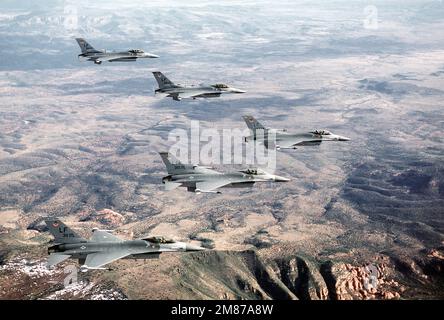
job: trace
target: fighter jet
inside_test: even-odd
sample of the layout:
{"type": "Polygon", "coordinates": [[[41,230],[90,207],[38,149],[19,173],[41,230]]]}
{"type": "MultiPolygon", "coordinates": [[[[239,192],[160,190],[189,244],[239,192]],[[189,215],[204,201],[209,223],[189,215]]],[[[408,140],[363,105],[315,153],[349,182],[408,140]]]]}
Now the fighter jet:
{"type": "Polygon", "coordinates": [[[257,141],[264,144],[265,148],[288,149],[296,149],[301,146],[314,146],[319,144],[324,141],[349,141],[350,139],[346,137],[334,134],[326,130],[316,130],[308,132],[294,133],[289,133],[285,130],[273,129],[265,127],[252,116],[242,116],[245,122],[252,133],[252,135],[244,138],[244,142],[253,141],[257,141]]]}
{"type": "Polygon", "coordinates": [[[265,182],[269,181],[278,182],[286,182],[291,180],[286,178],[268,173],[260,169],[249,169],[228,173],[221,173],[210,168],[196,165],[189,165],[181,163],[168,153],[162,152],[160,155],[167,168],[168,176],[163,177],[162,182],[165,186],[165,190],[169,191],[181,187],[186,187],[189,192],[202,193],[222,193],[216,189],[224,187],[252,187],[257,182],[265,182]]]}
{"type": "Polygon", "coordinates": [[[95,64],[100,64],[104,61],[115,62],[130,62],[135,61],[139,58],[158,58],[159,56],[153,54],[147,53],[140,49],[133,49],[126,51],[121,52],[117,52],[113,51],[109,52],[105,50],[97,50],[90,45],[87,41],[82,38],[75,38],[80,47],[82,53],[78,57],[80,61],[94,61],[95,64]]]}
{"type": "Polygon", "coordinates": [[[200,247],[159,237],[151,237],[135,240],[123,240],[104,230],[94,229],[91,239],[87,240],[81,237],[58,219],[55,218],[45,220],[50,232],[54,237],[55,244],[48,248],[49,257],[47,263],[48,267],[54,266],[70,258],[78,259],[81,265],[81,271],[86,271],[92,269],[108,270],[102,267],[119,259],[149,259],[158,258],[162,252],[189,251],[200,251],[205,249],[200,247]]]}
{"type": "Polygon", "coordinates": [[[179,101],[182,99],[186,99],[193,98],[191,99],[202,98],[209,98],[220,97],[221,94],[232,93],[245,93],[245,91],[231,87],[225,84],[220,83],[211,85],[185,86],[180,85],[174,83],[168,79],[165,75],[160,72],[152,72],[158,84],[159,88],[155,90],[155,94],[160,93],[166,94],[167,97],[172,97],[174,100],[179,101]]]}

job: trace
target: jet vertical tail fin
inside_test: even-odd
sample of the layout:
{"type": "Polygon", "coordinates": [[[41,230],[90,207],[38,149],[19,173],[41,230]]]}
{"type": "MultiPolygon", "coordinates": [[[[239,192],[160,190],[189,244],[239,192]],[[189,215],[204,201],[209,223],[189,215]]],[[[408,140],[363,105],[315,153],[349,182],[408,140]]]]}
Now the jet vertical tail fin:
{"type": "Polygon", "coordinates": [[[64,244],[86,242],[87,240],[81,237],[57,218],[52,219],[46,219],[45,222],[47,224],[49,231],[54,237],[56,243],[64,244]]]}
{"type": "Polygon", "coordinates": [[[253,131],[253,132],[259,129],[264,130],[266,130],[267,129],[252,116],[245,115],[247,116],[243,116],[243,118],[247,125],[249,129],[253,131]]]}
{"type": "Polygon", "coordinates": [[[187,164],[183,164],[177,159],[167,152],[161,152],[159,153],[167,169],[168,174],[183,174],[187,173],[194,172],[194,168],[195,166],[187,164]]]}
{"type": "Polygon", "coordinates": [[[174,158],[167,152],[161,152],[159,153],[167,169],[168,174],[174,174],[179,169],[178,166],[182,166],[184,167],[178,160],[174,158]],[[170,159],[173,160],[174,164],[170,161],[170,159]]]}
{"type": "Polygon", "coordinates": [[[82,52],[82,54],[89,53],[95,53],[100,52],[90,45],[85,39],[81,38],[76,38],[76,40],[78,44],[79,45],[82,52]]]}
{"type": "Polygon", "coordinates": [[[252,132],[252,136],[250,137],[245,137],[245,143],[246,141],[247,143],[248,139],[258,140],[263,140],[265,141],[265,145],[268,149],[267,144],[269,128],[264,127],[263,125],[252,116],[246,115],[244,115],[243,118],[251,132],[252,132]]]}
{"type": "Polygon", "coordinates": [[[157,82],[158,83],[159,89],[172,88],[179,87],[170,80],[161,72],[156,71],[158,72],[153,72],[153,74],[157,82]]]}

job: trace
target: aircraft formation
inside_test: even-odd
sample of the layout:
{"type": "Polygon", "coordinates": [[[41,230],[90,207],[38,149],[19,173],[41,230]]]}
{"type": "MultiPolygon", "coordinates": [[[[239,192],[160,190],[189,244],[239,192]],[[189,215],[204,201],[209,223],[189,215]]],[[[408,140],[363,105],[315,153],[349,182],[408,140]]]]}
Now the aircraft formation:
{"type": "MultiPolygon", "coordinates": [[[[122,240],[106,230],[93,229],[92,237],[88,240],[81,237],[57,218],[49,218],[45,220],[50,232],[54,237],[54,244],[48,248],[49,259],[47,265],[54,266],[68,259],[78,259],[82,271],[93,269],[108,269],[103,266],[120,259],[147,259],[158,258],[162,252],[179,252],[204,250],[204,248],[159,237],[149,237],[133,240],[122,240]]],[[[166,191],[171,191],[181,187],[186,188],[188,192],[201,193],[220,193],[220,188],[241,188],[250,187],[259,182],[289,182],[290,179],[270,173],[258,168],[246,168],[240,171],[226,172],[220,172],[208,167],[181,163],[170,154],[166,152],[159,152],[160,156],[166,167],[168,175],[161,179],[166,191]]],[[[308,132],[298,132],[290,133],[285,130],[273,129],[264,126],[251,115],[244,115],[243,118],[249,129],[251,134],[243,138],[245,143],[256,142],[263,144],[266,148],[280,150],[311,146],[316,146],[325,141],[349,141],[350,139],[340,135],[334,134],[327,130],[315,130],[308,132]]],[[[161,72],[157,71],[152,74],[159,85],[154,94],[162,94],[176,101],[184,99],[213,98],[219,97],[224,94],[242,94],[246,91],[221,83],[206,85],[199,85],[185,86],[173,83],[161,72]]],[[[159,56],[144,51],[140,49],[132,49],[120,52],[94,49],[84,38],[75,38],[82,52],[78,55],[79,61],[91,61],[98,65],[105,61],[110,62],[133,62],[138,59],[151,58],[159,58],[159,56]]]]}

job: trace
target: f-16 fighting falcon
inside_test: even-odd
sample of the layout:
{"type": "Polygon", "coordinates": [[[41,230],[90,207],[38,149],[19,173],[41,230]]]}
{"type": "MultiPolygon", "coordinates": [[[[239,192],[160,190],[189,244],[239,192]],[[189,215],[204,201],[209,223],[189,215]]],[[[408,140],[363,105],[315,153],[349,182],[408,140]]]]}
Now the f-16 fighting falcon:
{"type": "Polygon", "coordinates": [[[245,142],[252,141],[257,141],[264,144],[266,148],[286,149],[296,149],[300,146],[314,146],[319,144],[324,141],[349,141],[350,139],[346,137],[334,134],[326,130],[316,130],[309,132],[293,133],[289,133],[285,130],[272,129],[265,127],[252,116],[242,116],[253,135],[244,138],[245,142]],[[269,141],[274,140],[276,141],[269,141]]]}
{"type": "Polygon", "coordinates": [[[115,62],[130,62],[135,61],[139,58],[158,58],[159,56],[153,54],[147,53],[140,49],[132,49],[127,51],[119,52],[110,51],[102,50],[97,50],[93,47],[85,40],[82,38],[75,38],[80,47],[82,52],[79,56],[79,60],[84,61],[94,61],[95,64],[100,64],[104,61],[115,62]]]}
{"type": "Polygon", "coordinates": [[[245,93],[245,91],[231,87],[225,84],[221,84],[192,86],[183,86],[176,84],[171,81],[164,75],[160,72],[152,72],[158,84],[159,88],[155,90],[155,94],[162,93],[167,95],[167,97],[172,97],[174,100],[179,101],[182,99],[193,98],[191,99],[202,98],[207,98],[220,97],[221,94],[232,93],[245,93]]]}
{"type": "Polygon", "coordinates": [[[104,230],[94,229],[91,239],[87,240],[81,237],[58,219],[53,218],[45,220],[50,232],[54,237],[55,244],[48,248],[49,257],[47,264],[49,268],[70,258],[78,259],[81,265],[81,271],[86,271],[90,269],[97,269],[108,270],[102,266],[120,259],[149,259],[158,258],[162,252],[189,251],[200,251],[205,249],[201,247],[166,239],[162,237],[149,237],[137,240],[124,240],[119,238],[104,230]]]}
{"type": "Polygon", "coordinates": [[[181,164],[178,160],[173,158],[169,153],[163,152],[160,155],[167,168],[168,175],[162,179],[166,191],[173,190],[179,187],[186,187],[189,192],[202,193],[220,193],[217,189],[224,187],[252,187],[257,182],[265,182],[269,181],[278,182],[287,182],[291,180],[280,176],[271,174],[259,169],[248,169],[236,172],[226,173],[222,173],[209,168],[196,165],[181,164]]]}

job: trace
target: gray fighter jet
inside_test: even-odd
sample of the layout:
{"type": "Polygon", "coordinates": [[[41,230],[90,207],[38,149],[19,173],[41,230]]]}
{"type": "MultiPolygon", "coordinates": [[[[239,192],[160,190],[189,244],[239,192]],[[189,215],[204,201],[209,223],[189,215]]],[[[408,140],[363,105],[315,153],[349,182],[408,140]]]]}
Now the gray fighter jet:
{"type": "Polygon", "coordinates": [[[62,262],[70,258],[78,259],[81,265],[81,271],[86,271],[90,269],[100,269],[107,270],[103,266],[119,259],[149,259],[158,258],[162,252],[189,251],[200,251],[205,249],[200,247],[159,237],[149,237],[137,240],[123,240],[104,230],[94,229],[91,239],[87,240],[81,237],[58,219],[52,218],[45,220],[50,232],[54,237],[55,244],[48,248],[48,252],[49,256],[47,266],[50,267],[62,262]]]}
{"type": "Polygon", "coordinates": [[[168,97],[172,97],[174,100],[179,101],[182,99],[186,99],[207,98],[220,97],[221,94],[232,93],[245,93],[245,91],[231,87],[225,84],[204,85],[192,86],[184,86],[176,84],[171,81],[164,75],[160,72],[152,72],[158,84],[159,88],[155,90],[155,94],[160,93],[166,94],[168,97]]]}
{"type": "Polygon", "coordinates": [[[169,153],[163,152],[160,155],[167,168],[168,176],[163,177],[162,181],[167,191],[173,190],[179,187],[186,187],[189,192],[202,193],[220,193],[217,189],[224,187],[252,187],[257,182],[265,182],[269,181],[278,182],[286,182],[290,181],[289,179],[268,173],[260,169],[248,169],[236,172],[226,173],[221,173],[210,168],[196,165],[189,165],[180,163],[177,159],[173,158],[169,153]]]}
{"type": "Polygon", "coordinates": [[[139,58],[158,58],[159,56],[153,54],[147,53],[140,49],[132,49],[127,51],[119,52],[115,52],[113,51],[109,52],[105,50],[98,50],[91,46],[87,41],[82,38],[75,38],[80,47],[82,53],[78,57],[80,61],[94,61],[95,64],[100,64],[104,61],[113,62],[131,62],[135,61],[139,58]]]}
{"type": "Polygon", "coordinates": [[[250,136],[244,138],[244,142],[253,141],[257,141],[264,144],[265,148],[288,149],[296,149],[301,146],[315,146],[324,141],[349,141],[350,139],[346,137],[334,134],[326,130],[316,130],[308,132],[294,133],[289,133],[285,130],[273,129],[265,127],[252,116],[243,116],[243,118],[252,133],[250,136]]]}

